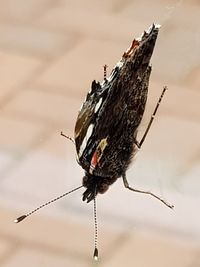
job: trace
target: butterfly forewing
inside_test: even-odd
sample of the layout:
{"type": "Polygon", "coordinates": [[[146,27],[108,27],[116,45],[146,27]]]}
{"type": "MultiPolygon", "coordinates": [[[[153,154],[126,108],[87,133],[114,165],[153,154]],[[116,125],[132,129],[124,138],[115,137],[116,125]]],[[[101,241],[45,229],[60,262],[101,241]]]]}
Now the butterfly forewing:
{"type": "Polygon", "coordinates": [[[128,166],[132,157],[135,152],[137,130],[142,118],[147,100],[148,86],[151,69],[149,63],[154,47],[158,32],[158,28],[153,25],[149,32],[145,32],[140,39],[134,40],[130,48],[123,54],[122,58],[113,69],[110,76],[107,79],[100,83],[93,81],[91,88],[81,109],[78,116],[75,128],[75,139],[78,158],[80,164],[86,172],[102,177],[117,177],[121,176],[128,166]]]}

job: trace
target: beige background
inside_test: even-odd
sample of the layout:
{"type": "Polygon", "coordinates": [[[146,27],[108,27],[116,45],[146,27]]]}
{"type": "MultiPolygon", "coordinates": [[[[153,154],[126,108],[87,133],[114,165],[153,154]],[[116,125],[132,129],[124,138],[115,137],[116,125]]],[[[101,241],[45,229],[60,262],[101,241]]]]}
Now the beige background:
{"type": "Polygon", "coordinates": [[[9,0],[0,2],[0,237],[0,266],[5,267],[27,266],[32,267],[92,266],[93,238],[94,229],[92,203],[88,205],[81,200],[82,190],[73,194],[36,214],[19,225],[13,224],[13,219],[46,201],[81,184],[83,170],[77,165],[74,145],[59,135],[61,130],[72,136],[78,110],[93,79],[101,80],[103,76],[103,65],[107,64],[110,71],[127,48],[133,38],[138,36],[154,22],[162,24],[152,60],[153,70],[150,83],[148,103],[144,119],[140,127],[139,136],[143,133],[163,86],[167,85],[169,89],[163,101],[153,125],[142,149],[137,155],[137,159],[132,165],[127,174],[130,183],[136,187],[150,190],[162,196],[175,205],[174,212],[150,197],[129,192],[124,188],[121,180],[117,181],[105,195],[98,197],[99,248],[100,258],[98,266],[129,266],[196,267],[200,266],[200,217],[199,213],[200,199],[200,147],[199,143],[200,129],[200,94],[199,90],[200,76],[200,6],[198,0],[179,1],[165,0],[161,1],[125,0],[9,0]]]}

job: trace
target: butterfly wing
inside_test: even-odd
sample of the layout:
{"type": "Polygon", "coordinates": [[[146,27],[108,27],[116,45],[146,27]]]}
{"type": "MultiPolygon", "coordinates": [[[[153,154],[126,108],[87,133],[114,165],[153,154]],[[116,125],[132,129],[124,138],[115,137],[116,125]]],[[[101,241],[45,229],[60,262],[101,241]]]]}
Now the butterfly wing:
{"type": "Polygon", "coordinates": [[[75,139],[78,158],[80,164],[86,171],[98,176],[107,177],[121,176],[128,166],[135,151],[134,146],[137,133],[137,129],[141,121],[145,108],[147,97],[149,80],[151,69],[149,65],[151,56],[152,55],[158,32],[159,26],[152,25],[151,29],[143,34],[142,38],[133,41],[132,45],[124,54],[120,62],[113,69],[109,78],[100,84],[93,81],[91,88],[81,109],[78,116],[75,128],[75,139]]]}

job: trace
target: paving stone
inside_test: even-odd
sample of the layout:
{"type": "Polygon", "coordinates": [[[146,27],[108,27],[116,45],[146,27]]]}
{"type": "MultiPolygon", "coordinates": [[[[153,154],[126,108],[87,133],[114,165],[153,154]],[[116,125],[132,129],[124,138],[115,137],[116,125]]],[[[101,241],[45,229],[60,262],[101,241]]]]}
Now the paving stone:
{"type": "MultiPolygon", "coordinates": [[[[142,31],[152,23],[150,20],[147,25],[140,21],[135,20],[133,16],[132,18],[121,17],[117,14],[104,12],[99,11],[97,7],[102,4],[102,1],[97,4],[93,4],[89,7],[83,11],[82,5],[77,5],[75,4],[69,8],[68,5],[58,6],[46,12],[38,21],[38,25],[42,25],[49,28],[54,29],[64,30],[77,32],[83,36],[96,39],[110,40],[114,41],[118,43],[129,42],[134,38],[140,36],[142,31]]],[[[109,4],[108,0],[106,4],[110,5],[109,4]]],[[[115,10],[115,3],[113,7],[115,10]]]]}
{"type": "Polygon", "coordinates": [[[1,152],[0,153],[0,163],[1,161],[0,168],[0,173],[6,169],[7,169],[10,164],[12,164],[13,160],[13,158],[10,154],[6,153],[5,152],[5,151],[1,152]]]}
{"type": "Polygon", "coordinates": [[[68,129],[67,128],[63,129],[60,129],[60,131],[56,131],[52,131],[52,133],[50,137],[42,143],[41,144],[39,149],[36,151],[45,153],[44,152],[48,155],[55,157],[62,160],[64,159],[71,160],[75,160],[75,152],[76,152],[74,143],[64,137],[61,136],[60,133],[61,130],[62,131],[72,138],[74,137],[74,129],[72,128],[68,129]]]}
{"type": "Polygon", "coordinates": [[[192,0],[188,2],[186,2],[189,6],[193,5],[197,6],[195,5],[199,5],[199,1],[197,0],[192,0]]]}
{"type": "Polygon", "coordinates": [[[4,109],[5,114],[13,114],[21,116],[27,119],[31,119],[31,117],[33,121],[45,122],[45,124],[53,125],[57,123],[62,125],[61,129],[65,129],[65,125],[73,125],[77,116],[80,104],[75,98],[71,97],[65,97],[62,95],[58,95],[53,93],[41,92],[38,90],[25,90],[27,91],[22,91],[13,99],[8,103],[4,109]],[[66,115],[70,112],[70,116],[66,115]]]}
{"type": "Polygon", "coordinates": [[[17,1],[12,0],[8,0],[1,3],[0,16],[2,21],[3,19],[7,20],[11,20],[26,21],[35,18],[40,12],[48,7],[48,3],[49,4],[53,1],[49,0],[28,0],[30,1],[22,0],[17,1]]]}
{"type": "Polygon", "coordinates": [[[5,258],[8,253],[9,253],[12,248],[12,246],[11,242],[10,242],[4,238],[1,237],[0,240],[0,263],[1,265],[1,260],[5,258]]]}
{"type": "MultiPolygon", "coordinates": [[[[36,81],[35,81],[30,85],[29,89],[31,90],[43,92],[47,93],[51,93],[59,95],[65,97],[73,97],[77,99],[78,102],[79,100],[79,109],[80,107],[82,102],[84,98],[84,96],[82,96],[79,94],[78,94],[69,88],[65,86],[60,86],[56,85],[56,86],[52,84],[53,85],[47,84],[49,85],[36,81]]],[[[38,81],[40,79],[40,75],[39,77],[38,81]]]]}
{"type": "Polygon", "coordinates": [[[32,144],[33,145],[36,141],[39,136],[40,136],[44,129],[43,125],[39,123],[33,123],[26,121],[21,120],[14,117],[10,117],[2,116],[0,119],[1,131],[0,148],[1,152],[3,152],[17,158],[26,153],[28,149],[30,149],[32,144]]]}
{"type": "Polygon", "coordinates": [[[24,121],[19,119],[6,117],[6,116],[0,118],[1,131],[0,150],[0,162],[1,162],[0,166],[1,180],[5,177],[6,173],[10,171],[13,166],[19,164],[20,161],[26,154],[31,148],[33,146],[37,143],[37,140],[42,133],[43,133],[44,127],[38,123],[38,124],[31,123],[27,121],[24,121]]]}
{"type": "Polygon", "coordinates": [[[1,82],[0,99],[4,97],[13,91],[29,78],[34,71],[40,66],[41,62],[40,60],[31,57],[21,56],[15,54],[7,53],[0,51],[0,59],[1,65],[0,63],[1,82]]]}
{"type": "Polygon", "coordinates": [[[4,48],[8,50],[9,49],[25,54],[29,54],[33,56],[47,58],[47,59],[52,58],[59,55],[69,48],[72,43],[71,37],[67,34],[63,34],[54,32],[52,32],[31,26],[23,25],[13,25],[1,24],[0,29],[0,34],[1,38],[0,41],[0,47],[4,48]]]}
{"type": "Polygon", "coordinates": [[[129,240],[122,246],[118,248],[109,261],[106,262],[103,266],[123,266],[125,262],[127,266],[136,266],[140,267],[147,266],[161,266],[166,267],[170,266],[175,267],[188,267],[193,262],[196,257],[196,250],[181,244],[173,243],[173,241],[167,240],[163,240],[160,238],[136,235],[130,235],[129,240]]]}
{"type": "Polygon", "coordinates": [[[200,253],[198,253],[197,257],[194,261],[193,264],[189,265],[192,267],[200,266],[200,253]]]}
{"type": "Polygon", "coordinates": [[[3,267],[9,267],[13,266],[18,267],[22,266],[27,265],[31,267],[39,267],[46,266],[51,267],[58,266],[62,267],[67,266],[72,266],[76,267],[83,266],[89,266],[86,264],[88,263],[83,260],[76,257],[68,257],[64,255],[60,255],[59,253],[48,251],[41,250],[41,248],[21,248],[6,261],[2,266],[3,267]]]}
{"type": "Polygon", "coordinates": [[[188,88],[191,88],[189,89],[193,88],[197,90],[199,89],[200,79],[200,66],[196,66],[198,67],[193,68],[189,74],[187,78],[186,76],[186,82],[188,86],[188,88]]]}
{"type": "MultiPolygon", "coordinates": [[[[200,168],[200,157],[198,154],[197,156],[198,158],[196,159],[197,161],[195,166],[193,161],[192,163],[191,161],[192,168],[187,167],[187,172],[180,177],[180,179],[177,179],[176,183],[179,190],[184,194],[189,194],[193,197],[197,197],[199,196],[200,182],[199,184],[200,168]]],[[[193,160],[194,161],[195,161],[194,157],[193,160]]],[[[187,166],[189,165],[188,163],[187,166]]]]}

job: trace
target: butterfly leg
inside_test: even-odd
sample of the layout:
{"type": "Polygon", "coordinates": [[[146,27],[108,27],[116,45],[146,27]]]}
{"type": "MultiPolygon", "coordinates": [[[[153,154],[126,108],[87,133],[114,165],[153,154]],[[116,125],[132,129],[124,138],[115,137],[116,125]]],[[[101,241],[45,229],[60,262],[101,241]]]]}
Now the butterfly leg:
{"type": "Polygon", "coordinates": [[[174,208],[174,206],[168,203],[163,199],[160,197],[149,191],[140,190],[130,187],[128,182],[126,178],[126,174],[123,174],[122,176],[124,185],[125,187],[126,188],[132,191],[136,192],[150,195],[155,198],[162,202],[164,204],[168,207],[172,209],[174,208]]]}
{"type": "Polygon", "coordinates": [[[152,115],[144,134],[140,142],[136,141],[135,142],[136,146],[140,149],[143,143],[144,142],[147,135],[149,131],[153,121],[157,112],[159,106],[165,93],[167,89],[166,85],[163,89],[163,90],[159,99],[152,115]]]}
{"type": "Polygon", "coordinates": [[[104,81],[107,82],[108,81],[107,78],[107,68],[108,66],[106,64],[103,66],[104,70],[104,81]]]}
{"type": "Polygon", "coordinates": [[[62,136],[68,139],[69,140],[74,144],[75,144],[75,143],[74,139],[66,135],[61,131],[60,135],[61,133],[61,137],[62,136]]]}

